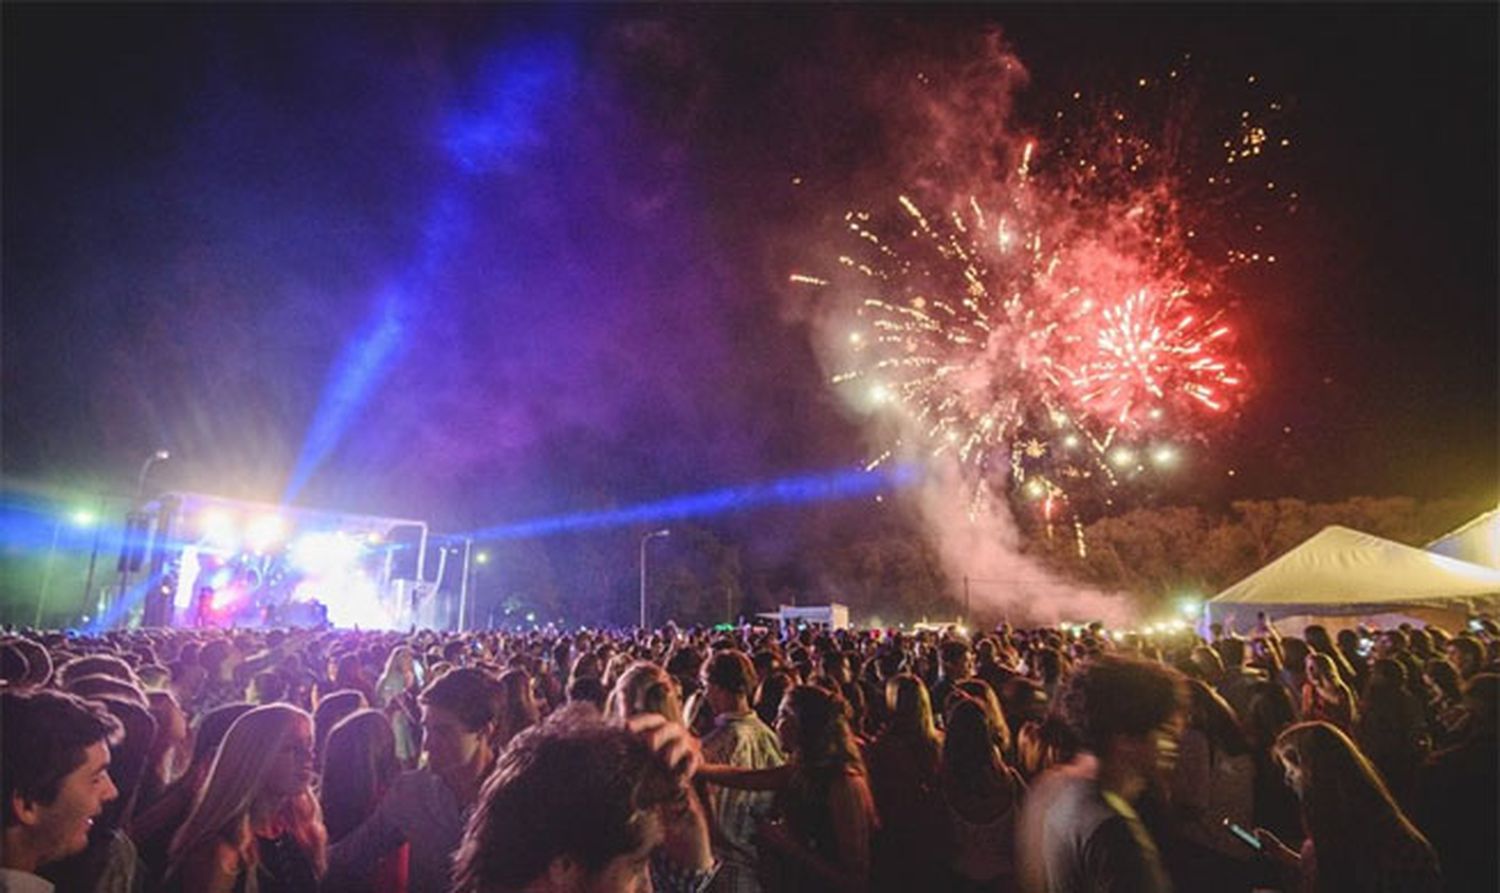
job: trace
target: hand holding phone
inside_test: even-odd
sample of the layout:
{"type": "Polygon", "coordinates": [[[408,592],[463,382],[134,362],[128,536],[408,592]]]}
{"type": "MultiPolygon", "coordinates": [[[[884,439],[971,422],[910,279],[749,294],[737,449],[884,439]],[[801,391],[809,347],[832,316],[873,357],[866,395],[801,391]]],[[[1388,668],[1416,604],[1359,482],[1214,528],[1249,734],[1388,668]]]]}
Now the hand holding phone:
{"type": "Polygon", "coordinates": [[[1223,827],[1245,844],[1257,852],[1263,851],[1264,846],[1261,840],[1253,833],[1226,817],[1222,821],[1223,827]]]}

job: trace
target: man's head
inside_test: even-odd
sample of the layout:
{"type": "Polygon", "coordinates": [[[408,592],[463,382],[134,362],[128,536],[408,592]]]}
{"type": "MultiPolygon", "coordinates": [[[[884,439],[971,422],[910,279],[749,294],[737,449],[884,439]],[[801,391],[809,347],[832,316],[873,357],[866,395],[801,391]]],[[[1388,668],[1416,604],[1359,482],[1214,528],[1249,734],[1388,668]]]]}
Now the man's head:
{"type": "Polygon", "coordinates": [[[939,650],[942,674],[947,679],[959,680],[967,678],[973,675],[973,663],[971,651],[967,643],[957,640],[946,640],[941,643],[939,650]]]}
{"type": "Polygon", "coordinates": [[[4,865],[29,871],[85,849],[93,820],[118,793],[107,771],[110,761],[109,745],[121,737],[121,724],[101,706],[64,692],[42,690],[0,693],[0,715],[4,715],[0,785],[4,806],[4,865]]]}
{"type": "Polygon", "coordinates": [[[1083,663],[1058,694],[1058,705],[1062,718],[1085,749],[1093,752],[1103,761],[1116,761],[1130,776],[1144,780],[1175,763],[1176,741],[1186,704],[1185,682],[1179,673],[1159,664],[1139,659],[1114,656],[1102,656],[1083,663]]]}
{"type": "Polygon", "coordinates": [[[743,652],[736,650],[723,650],[717,652],[703,665],[702,678],[710,705],[716,714],[748,710],[749,700],[757,686],[757,676],[751,661],[743,652]]]}
{"type": "Polygon", "coordinates": [[[430,767],[439,772],[487,760],[488,741],[494,736],[500,704],[500,691],[494,679],[481,670],[473,668],[461,668],[450,671],[427,686],[419,697],[426,748],[430,767]]]}
{"type": "Polygon", "coordinates": [[[459,893],[491,893],[535,889],[565,893],[639,893],[650,889],[649,855],[663,837],[658,809],[681,804],[686,790],[639,736],[575,710],[567,710],[514,739],[485,785],[456,856],[455,889],[459,893]]]}
{"type": "Polygon", "coordinates": [[[1449,662],[1453,664],[1461,678],[1467,679],[1477,673],[1482,664],[1483,650],[1478,642],[1473,638],[1465,635],[1455,637],[1449,641],[1445,649],[1446,656],[1449,662]]]}

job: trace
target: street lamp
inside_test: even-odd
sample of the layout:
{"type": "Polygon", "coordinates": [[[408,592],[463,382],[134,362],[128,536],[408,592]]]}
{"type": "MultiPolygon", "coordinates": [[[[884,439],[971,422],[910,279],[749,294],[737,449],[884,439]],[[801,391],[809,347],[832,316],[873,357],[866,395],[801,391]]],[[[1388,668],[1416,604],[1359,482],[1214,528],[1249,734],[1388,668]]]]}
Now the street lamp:
{"type": "Polygon", "coordinates": [[[649,541],[655,538],[670,536],[670,529],[660,529],[646,534],[641,538],[640,545],[640,625],[643,630],[647,628],[647,553],[646,548],[649,541]]]}
{"type": "MultiPolygon", "coordinates": [[[[64,519],[59,518],[54,525],[54,530],[45,563],[42,583],[39,590],[34,619],[33,627],[40,628],[44,606],[49,591],[56,551],[64,519]]],[[[87,529],[95,526],[97,519],[95,513],[81,509],[71,513],[66,520],[78,529],[87,529]]]]}

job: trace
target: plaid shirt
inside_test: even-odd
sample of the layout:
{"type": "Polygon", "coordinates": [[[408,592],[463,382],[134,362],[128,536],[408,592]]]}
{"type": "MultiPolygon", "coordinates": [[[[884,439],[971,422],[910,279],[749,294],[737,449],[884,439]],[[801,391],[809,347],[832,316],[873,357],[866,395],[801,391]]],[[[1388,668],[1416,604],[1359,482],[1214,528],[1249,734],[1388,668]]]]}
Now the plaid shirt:
{"type": "MultiPolygon", "coordinates": [[[[775,793],[710,787],[709,810],[713,827],[715,851],[722,864],[711,888],[716,893],[762,893],[756,872],[758,856],[754,841],[758,823],[772,812],[775,793]]],[[[716,728],[704,738],[702,749],[707,762],[753,769],[774,768],[785,763],[776,734],[752,710],[741,714],[722,714],[716,718],[716,728]]]]}

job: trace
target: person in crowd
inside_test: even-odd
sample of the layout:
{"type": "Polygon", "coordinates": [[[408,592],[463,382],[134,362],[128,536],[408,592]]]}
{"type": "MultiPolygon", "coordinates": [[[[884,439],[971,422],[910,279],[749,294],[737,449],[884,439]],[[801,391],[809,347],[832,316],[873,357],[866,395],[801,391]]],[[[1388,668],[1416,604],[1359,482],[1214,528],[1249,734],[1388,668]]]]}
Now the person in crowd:
{"type": "Polygon", "coordinates": [[[1417,780],[1415,817],[1437,851],[1444,876],[1444,890],[1450,893],[1487,893],[1500,889],[1500,862],[1496,858],[1495,841],[1500,838],[1500,768],[1496,762],[1500,751],[1500,675],[1479,672],[1466,681],[1460,710],[1466,715],[1457,742],[1433,754],[1421,766],[1417,780]]]}
{"type": "Polygon", "coordinates": [[[399,645],[391,649],[375,688],[376,702],[374,706],[387,712],[395,736],[397,757],[404,769],[415,768],[420,752],[419,727],[420,720],[419,709],[416,705],[416,696],[420,690],[420,669],[411,646],[399,645]]]}
{"type": "Polygon", "coordinates": [[[1133,806],[1148,787],[1171,771],[1187,698],[1181,673],[1142,659],[1106,655],[1085,662],[1061,687],[1057,703],[1059,714],[1080,745],[1080,753],[1070,763],[1047,772],[1033,787],[1024,808],[1018,846],[1022,859],[1022,890],[1061,893],[1101,890],[1125,890],[1154,893],[1171,889],[1158,848],[1133,806]]]}
{"type": "Polygon", "coordinates": [[[1266,828],[1254,831],[1267,855],[1294,875],[1305,893],[1330,893],[1334,891],[1363,891],[1370,893],[1435,893],[1441,889],[1437,858],[1430,844],[1401,810],[1372,765],[1343,731],[1326,722],[1303,722],[1286,729],[1277,741],[1276,752],[1289,784],[1300,800],[1307,837],[1299,851],[1292,850],[1266,828]]]}
{"type": "Polygon", "coordinates": [[[760,681],[755,693],[754,708],[758,716],[766,725],[774,728],[777,722],[781,703],[785,694],[795,683],[792,673],[784,669],[774,669],[760,676],[760,681]]]}
{"type": "Polygon", "coordinates": [[[1434,750],[1444,749],[1458,742],[1459,735],[1457,727],[1465,715],[1463,704],[1462,683],[1456,670],[1449,662],[1440,658],[1429,658],[1423,668],[1424,707],[1427,727],[1434,750]]]}
{"type": "Polygon", "coordinates": [[[477,667],[453,669],[430,683],[420,696],[427,766],[399,775],[369,818],[330,848],[329,881],[341,883],[348,877],[362,878],[370,867],[403,844],[409,844],[409,893],[445,893],[449,889],[451,856],[462,837],[465,813],[478,801],[480,788],[495,764],[494,740],[499,699],[494,679],[477,667]]]}
{"type": "Polygon", "coordinates": [[[955,696],[947,713],[941,769],[941,792],[952,837],[952,847],[946,858],[955,893],[1011,893],[1017,889],[1015,844],[1016,820],[1026,787],[1020,776],[1004,759],[1004,749],[995,743],[1005,733],[995,724],[986,706],[973,696],[955,696]]]}
{"type": "MultiPolygon", "coordinates": [[[[927,688],[914,674],[902,673],[887,680],[885,695],[889,723],[879,739],[866,752],[871,791],[882,823],[875,838],[874,887],[878,890],[908,890],[941,873],[947,855],[949,838],[940,790],[943,737],[937,730],[927,688]]],[[[956,680],[948,689],[963,696],[956,680]]]]}
{"type": "Polygon", "coordinates": [[[168,865],[168,855],[172,837],[185,819],[207,779],[220,743],[235,720],[254,707],[247,702],[235,702],[215,708],[202,717],[193,739],[192,755],[186,770],[166,788],[156,802],[140,810],[130,823],[129,832],[138,845],[139,853],[146,868],[146,876],[151,885],[159,887],[168,865]]]}
{"type": "Polygon", "coordinates": [[[1233,636],[1220,639],[1214,646],[1222,660],[1224,669],[1223,676],[1213,686],[1234,711],[1236,716],[1243,714],[1246,708],[1249,687],[1268,678],[1266,673],[1248,666],[1245,640],[1233,636]]]}
{"type": "Polygon", "coordinates": [[[132,813],[137,815],[155,803],[165,792],[167,788],[187,766],[190,740],[187,718],[171,691],[155,690],[147,694],[148,701],[156,732],[148,753],[147,765],[137,795],[132,813]]]}
{"type": "Polygon", "coordinates": [[[590,705],[596,710],[602,713],[604,709],[608,694],[599,678],[594,676],[581,676],[571,681],[568,686],[566,696],[568,704],[584,703],[590,705]]]}
{"type": "Polygon", "coordinates": [[[1337,645],[1323,625],[1311,624],[1304,628],[1303,637],[1312,652],[1325,655],[1333,662],[1337,676],[1347,685],[1356,691],[1363,687],[1365,675],[1366,661],[1359,648],[1360,636],[1356,631],[1345,629],[1338,632],[1337,645]]]}
{"type": "Polygon", "coordinates": [[[983,679],[977,676],[960,683],[950,695],[948,703],[944,705],[945,715],[954,703],[965,697],[976,700],[984,710],[994,735],[994,743],[1007,762],[1013,754],[1013,738],[1005,711],[995,690],[983,679]]]}
{"type": "Polygon", "coordinates": [[[1334,659],[1325,653],[1319,651],[1308,656],[1306,667],[1307,681],[1303,688],[1300,714],[1303,720],[1329,722],[1348,733],[1352,731],[1358,716],[1358,710],[1354,693],[1339,675],[1334,659]]]}
{"type": "MultiPolygon", "coordinates": [[[[401,770],[396,751],[396,739],[387,716],[379,710],[365,709],[345,717],[329,734],[326,760],[319,796],[330,843],[337,843],[369,818],[401,770]]],[[[346,879],[341,883],[325,883],[322,893],[354,893],[403,890],[406,884],[406,849],[402,847],[382,858],[363,879],[346,879]]]]}
{"type": "Polygon", "coordinates": [[[640,893],[654,889],[670,893],[704,893],[716,870],[701,812],[694,813],[690,782],[699,760],[695,743],[685,728],[654,713],[638,715],[626,726],[602,723],[594,711],[565,709],[517,738],[498,761],[469,820],[455,860],[453,893],[640,893]],[[665,877],[663,866],[681,866],[665,877]]]}
{"type": "Polygon", "coordinates": [[[326,694],[320,699],[314,712],[315,748],[318,770],[322,771],[326,739],[334,726],[353,713],[370,705],[361,692],[351,689],[340,689],[326,694]]]}
{"type": "Polygon", "coordinates": [[[1460,635],[1450,639],[1445,648],[1445,657],[1454,667],[1461,679],[1467,680],[1480,671],[1484,662],[1484,649],[1476,639],[1468,635],[1460,635]]]}
{"type": "Polygon", "coordinates": [[[827,689],[803,684],[788,689],[778,715],[777,732],[788,761],[783,767],[759,770],[707,765],[699,772],[709,782],[735,788],[776,791],[780,821],[761,824],[759,845],[767,873],[766,888],[796,893],[803,891],[844,891],[862,893],[870,888],[870,842],[878,823],[862,759],[853,737],[841,698],[827,689]]]}
{"type": "Polygon", "coordinates": [[[1255,783],[1253,825],[1268,828],[1284,841],[1299,846],[1304,836],[1301,828],[1300,807],[1295,795],[1284,782],[1284,774],[1275,757],[1275,744],[1283,730],[1298,721],[1292,698],[1286,688],[1269,681],[1252,688],[1248,708],[1241,725],[1255,761],[1254,772],[1255,783]]]}
{"type": "Polygon", "coordinates": [[[0,690],[0,796],[4,800],[3,845],[0,849],[0,888],[21,893],[50,893],[54,886],[38,874],[43,868],[87,849],[93,820],[118,793],[109,774],[110,747],[124,732],[119,722],[103,707],[73,695],[51,690],[10,690],[0,690]]]}
{"type": "Polygon", "coordinates": [[[1409,807],[1417,769],[1430,747],[1424,710],[1419,700],[1407,689],[1406,665],[1395,658],[1379,658],[1371,663],[1367,685],[1356,724],[1354,738],[1363,753],[1377,769],[1390,792],[1403,807],[1409,807]]]}
{"type": "Polygon", "coordinates": [[[499,754],[517,734],[534,725],[540,720],[540,710],[534,696],[532,679],[525,669],[508,669],[498,677],[496,684],[498,702],[494,750],[499,754]]]}
{"type": "MultiPolygon", "coordinates": [[[[1253,827],[1256,766],[1252,747],[1231,707],[1220,695],[1200,680],[1188,680],[1189,706],[1186,726],[1179,743],[1179,757],[1169,787],[1172,816],[1172,846],[1166,862],[1180,889],[1248,890],[1252,880],[1251,854],[1221,826],[1225,818],[1243,827],[1253,827]]],[[[1264,680],[1254,684],[1244,693],[1248,706],[1261,692],[1260,686],[1278,684],[1264,680]]]]}
{"type": "Polygon", "coordinates": [[[312,717],[285,703],[257,707],[240,716],[226,733],[200,796],[171,841],[167,885],[187,893],[316,893],[324,869],[327,839],[319,805],[311,786],[315,779],[312,717]]]}
{"type": "Polygon", "coordinates": [[[931,689],[930,696],[933,702],[940,705],[945,704],[949,693],[958,682],[973,676],[974,672],[973,654],[968,643],[957,639],[946,639],[939,644],[940,671],[938,679],[931,689]]]}
{"type": "Polygon", "coordinates": [[[245,700],[257,706],[285,701],[287,693],[287,685],[285,679],[277,672],[269,670],[257,672],[253,675],[245,693],[245,700]]]}
{"type": "MultiPolygon", "coordinates": [[[[702,751],[705,762],[753,770],[775,768],[786,763],[776,735],[750,707],[750,696],[757,686],[756,672],[749,658],[739,650],[718,651],[701,666],[704,698],[714,715],[714,727],[702,740],[702,751]]],[[[759,856],[755,838],[759,824],[771,817],[775,795],[769,792],[713,788],[706,801],[716,834],[715,851],[722,865],[710,888],[716,893],[759,893],[762,889],[757,872],[759,856]]]]}

